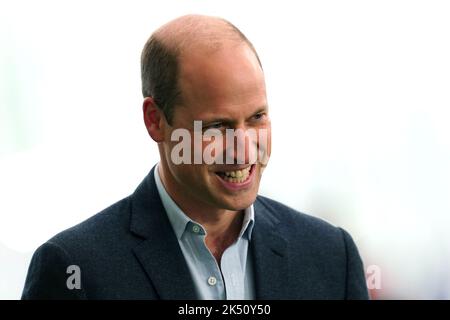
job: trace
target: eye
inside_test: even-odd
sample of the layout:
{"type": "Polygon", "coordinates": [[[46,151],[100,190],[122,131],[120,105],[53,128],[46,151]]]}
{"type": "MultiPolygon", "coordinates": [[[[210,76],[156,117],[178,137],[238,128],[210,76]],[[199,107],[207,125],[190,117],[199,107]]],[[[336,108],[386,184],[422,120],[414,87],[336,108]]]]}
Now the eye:
{"type": "Polygon", "coordinates": [[[215,122],[217,123],[212,123],[204,126],[203,129],[204,131],[210,129],[222,129],[223,125],[223,123],[219,122],[215,122]]]}
{"type": "Polygon", "coordinates": [[[265,117],[265,113],[262,112],[257,114],[256,113],[253,117],[253,121],[254,120],[258,121],[263,119],[265,117]]]}

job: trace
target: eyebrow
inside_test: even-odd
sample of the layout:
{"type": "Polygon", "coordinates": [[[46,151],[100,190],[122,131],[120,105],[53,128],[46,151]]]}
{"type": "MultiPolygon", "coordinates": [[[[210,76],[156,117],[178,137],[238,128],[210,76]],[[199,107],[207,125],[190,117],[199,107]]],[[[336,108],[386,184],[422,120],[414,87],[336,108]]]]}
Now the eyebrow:
{"type": "MultiPolygon", "coordinates": [[[[203,125],[207,125],[217,123],[224,123],[228,124],[236,122],[233,120],[235,119],[224,117],[220,117],[220,118],[202,119],[198,119],[202,121],[203,125]]],[[[259,108],[248,118],[250,118],[260,113],[268,111],[268,106],[263,106],[259,108]]]]}

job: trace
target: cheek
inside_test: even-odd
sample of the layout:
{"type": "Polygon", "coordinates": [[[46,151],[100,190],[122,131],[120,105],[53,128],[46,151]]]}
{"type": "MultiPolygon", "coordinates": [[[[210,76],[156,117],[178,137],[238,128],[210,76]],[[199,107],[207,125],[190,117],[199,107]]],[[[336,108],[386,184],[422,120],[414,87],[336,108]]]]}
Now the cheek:
{"type": "Polygon", "coordinates": [[[262,128],[258,132],[258,161],[263,165],[267,164],[268,158],[270,157],[271,153],[271,129],[270,122],[269,124],[262,128]]]}
{"type": "Polygon", "coordinates": [[[191,189],[196,187],[193,187],[198,183],[199,179],[196,179],[196,175],[191,165],[182,165],[184,164],[179,165],[171,164],[171,171],[175,179],[178,183],[183,189],[187,188],[191,189]]]}
{"type": "Polygon", "coordinates": [[[198,186],[204,185],[209,177],[207,167],[204,165],[194,165],[184,164],[182,165],[174,165],[174,170],[179,178],[183,183],[185,185],[189,187],[198,186]]]}

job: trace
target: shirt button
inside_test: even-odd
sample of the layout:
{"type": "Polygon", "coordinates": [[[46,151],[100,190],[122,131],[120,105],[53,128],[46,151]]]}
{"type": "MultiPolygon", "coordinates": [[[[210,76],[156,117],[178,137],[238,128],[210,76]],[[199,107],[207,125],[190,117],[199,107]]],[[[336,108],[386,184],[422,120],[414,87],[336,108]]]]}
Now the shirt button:
{"type": "Polygon", "coordinates": [[[200,227],[196,225],[194,225],[192,229],[193,232],[195,233],[199,233],[200,231],[200,227]]]}
{"type": "Polygon", "coordinates": [[[211,287],[212,286],[216,285],[217,281],[218,280],[214,277],[212,276],[208,278],[208,283],[211,287]]]}

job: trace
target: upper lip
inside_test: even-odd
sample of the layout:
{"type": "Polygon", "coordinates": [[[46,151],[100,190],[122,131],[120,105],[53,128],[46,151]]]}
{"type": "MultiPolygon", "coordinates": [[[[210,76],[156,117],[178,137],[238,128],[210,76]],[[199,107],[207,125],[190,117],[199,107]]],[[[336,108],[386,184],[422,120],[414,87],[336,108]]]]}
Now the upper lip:
{"type": "Polygon", "coordinates": [[[248,168],[252,166],[252,164],[243,164],[245,165],[232,166],[232,165],[222,168],[217,169],[219,170],[215,170],[215,172],[224,172],[235,171],[242,170],[248,168]]]}

